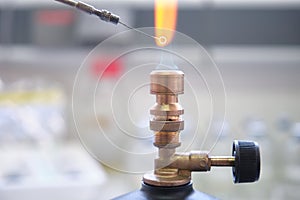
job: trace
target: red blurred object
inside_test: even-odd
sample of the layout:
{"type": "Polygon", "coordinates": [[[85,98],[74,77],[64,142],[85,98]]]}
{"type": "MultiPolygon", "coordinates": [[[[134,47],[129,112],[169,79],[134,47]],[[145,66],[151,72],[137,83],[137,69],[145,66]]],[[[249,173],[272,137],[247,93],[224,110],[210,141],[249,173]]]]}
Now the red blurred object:
{"type": "Polygon", "coordinates": [[[37,21],[39,24],[48,25],[55,25],[60,26],[71,25],[74,21],[75,17],[73,12],[68,10],[43,10],[41,11],[37,11],[35,17],[37,21]]]}
{"type": "Polygon", "coordinates": [[[96,59],[92,64],[91,68],[92,74],[98,77],[103,78],[115,78],[119,77],[123,69],[123,64],[121,59],[119,59],[115,60],[107,66],[110,60],[102,59],[96,59]]]}

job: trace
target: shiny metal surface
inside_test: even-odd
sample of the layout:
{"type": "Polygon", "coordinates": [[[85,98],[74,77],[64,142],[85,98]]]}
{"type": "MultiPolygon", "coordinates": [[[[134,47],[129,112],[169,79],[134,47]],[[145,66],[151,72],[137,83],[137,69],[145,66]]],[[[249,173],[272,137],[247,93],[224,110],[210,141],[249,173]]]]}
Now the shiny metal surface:
{"type": "Polygon", "coordinates": [[[95,7],[88,4],[80,1],[66,0],[54,0],[76,8],[91,15],[95,15],[99,17],[100,19],[104,21],[113,23],[114,24],[118,24],[119,20],[119,16],[116,15],[106,10],[99,10],[95,8],[95,7]]]}

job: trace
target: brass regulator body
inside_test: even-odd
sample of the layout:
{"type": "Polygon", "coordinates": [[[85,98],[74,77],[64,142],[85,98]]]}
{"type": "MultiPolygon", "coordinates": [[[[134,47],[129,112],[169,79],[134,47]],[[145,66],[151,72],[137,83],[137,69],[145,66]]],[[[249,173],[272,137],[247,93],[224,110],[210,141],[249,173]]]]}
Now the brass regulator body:
{"type": "Polygon", "coordinates": [[[182,117],[184,110],[178,101],[178,95],[184,94],[184,72],[177,70],[155,70],[150,75],[150,93],[156,95],[156,104],[149,110],[152,117],[150,121],[150,128],[155,134],[154,144],[159,150],[158,158],[155,161],[155,170],[151,173],[144,175],[143,182],[149,185],[158,186],[179,186],[191,183],[191,171],[209,171],[212,166],[229,166],[233,167],[234,183],[246,182],[253,182],[259,179],[260,163],[259,147],[255,142],[245,141],[234,141],[233,148],[233,152],[232,156],[209,156],[207,152],[193,151],[186,153],[176,153],[176,148],[180,146],[180,133],[184,128],[184,121],[182,117]]]}

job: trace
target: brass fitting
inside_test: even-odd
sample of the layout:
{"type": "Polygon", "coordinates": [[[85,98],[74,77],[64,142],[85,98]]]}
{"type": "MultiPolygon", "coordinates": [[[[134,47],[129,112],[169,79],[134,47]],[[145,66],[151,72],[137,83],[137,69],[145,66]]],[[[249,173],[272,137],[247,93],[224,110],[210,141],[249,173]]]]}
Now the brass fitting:
{"type": "Polygon", "coordinates": [[[143,182],[150,185],[159,186],[178,186],[188,184],[191,180],[191,171],[209,171],[212,166],[229,166],[233,167],[233,173],[235,177],[235,183],[242,182],[252,182],[259,179],[260,163],[259,149],[257,143],[246,141],[234,141],[232,156],[209,156],[207,152],[193,151],[186,153],[176,153],[176,148],[180,146],[180,132],[184,127],[184,122],[182,117],[184,110],[178,101],[178,95],[184,93],[184,72],[177,70],[155,70],[150,75],[151,80],[150,93],[156,95],[156,104],[149,110],[152,117],[150,121],[150,129],[153,130],[155,135],[154,144],[159,150],[158,158],[155,161],[155,168],[154,172],[144,175],[143,182]]]}
{"type": "Polygon", "coordinates": [[[146,174],[143,179],[144,182],[151,185],[162,186],[169,186],[182,185],[190,182],[190,177],[191,173],[188,169],[180,170],[177,166],[172,166],[178,164],[182,165],[177,162],[181,156],[175,154],[176,150],[175,149],[181,145],[180,140],[180,132],[184,127],[184,122],[181,116],[184,112],[184,110],[178,102],[178,95],[184,93],[184,72],[177,70],[155,70],[150,75],[151,82],[150,89],[150,93],[156,95],[156,104],[149,110],[152,117],[150,121],[150,129],[154,131],[155,136],[154,145],[159,148],[159,156],[155,161],[155,171],[150,174],[146,174]],[[170,164],[173,164],[171,167],[170,164]]]}

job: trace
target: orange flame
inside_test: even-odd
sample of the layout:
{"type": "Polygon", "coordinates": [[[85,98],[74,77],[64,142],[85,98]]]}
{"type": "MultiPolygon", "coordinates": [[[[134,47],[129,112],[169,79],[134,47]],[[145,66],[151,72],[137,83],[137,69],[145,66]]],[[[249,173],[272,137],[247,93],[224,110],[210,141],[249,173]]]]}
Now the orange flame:
{"type": "Polygon", "coordinates": [[[177,6],[178,4],[177,0],[155,0],[155,36],[160,39],[156,39],[156,44],[159,46],[165,46],[169,44],[172,40],[174,36],[174,32],[176,28],[177,16],[177,6]]]}

